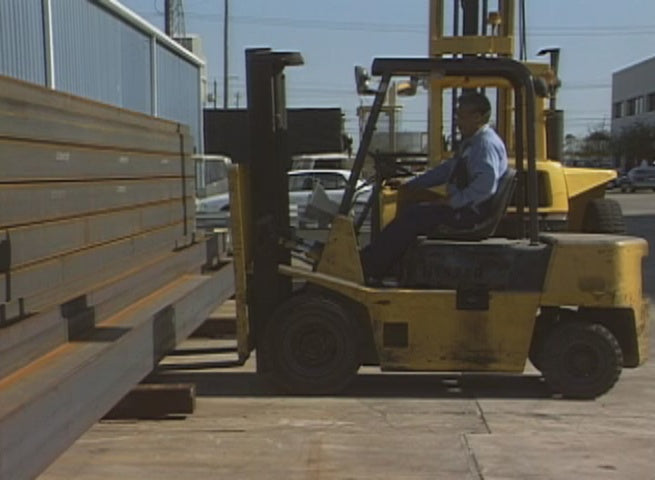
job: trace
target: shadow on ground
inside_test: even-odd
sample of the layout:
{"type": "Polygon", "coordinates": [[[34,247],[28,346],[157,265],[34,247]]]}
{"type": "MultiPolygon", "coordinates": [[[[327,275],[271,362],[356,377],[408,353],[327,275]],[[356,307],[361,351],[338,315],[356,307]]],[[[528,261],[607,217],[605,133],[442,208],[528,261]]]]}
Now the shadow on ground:
{"type": "MultiPolygon", "coordinates": [[[[487,398],[524,399],[549,398],[553,396],[540,375],[442,374],[422,374],[410,373],[394,374],[360,373],[349,386],[338,397],[377,398],[487,398]]],[[[284,395],[271,386],[270,382],[264,377],[253,372],[187,370],[187,371],[166,370],[155,372],[145,382],[170,383],[192,383],[196,385],[196,394],[200,396],[223,397],[254,396],[266,397],[284,395]]]]}

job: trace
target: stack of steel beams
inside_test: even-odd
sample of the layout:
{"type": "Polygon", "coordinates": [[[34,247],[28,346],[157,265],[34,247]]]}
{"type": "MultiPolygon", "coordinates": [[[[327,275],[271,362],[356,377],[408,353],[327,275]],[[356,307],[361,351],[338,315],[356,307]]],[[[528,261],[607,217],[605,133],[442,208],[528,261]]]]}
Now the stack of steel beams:
{"type": "Polygon", "coordinates": [[[158,360],[199,326],[209,313],[233,293],[232,267],[220,267],[215,240],[194,234],[194,169],[191,157],[193,142],[185,126],[49,90],[0,76],[0,318],[0,478],[32,478],[154,368],[158,360]]]}

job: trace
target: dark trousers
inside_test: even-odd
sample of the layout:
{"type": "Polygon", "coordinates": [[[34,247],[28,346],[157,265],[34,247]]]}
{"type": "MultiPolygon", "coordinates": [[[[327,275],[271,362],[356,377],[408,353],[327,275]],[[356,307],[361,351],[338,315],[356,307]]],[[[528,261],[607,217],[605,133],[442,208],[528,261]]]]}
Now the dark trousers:
{"type": "Polygon", "coordinates": [[[481,219],[482,215],[469,208],[455,210],[449,206],[435,203],[424,202],[408,206],[378,234],[374,241],[361,251],[361,259],[365,277],[382,278],[419,235],[427,235],[439,225],[443,225],[460,228],[466,228],[471,227],[481,219]]]}

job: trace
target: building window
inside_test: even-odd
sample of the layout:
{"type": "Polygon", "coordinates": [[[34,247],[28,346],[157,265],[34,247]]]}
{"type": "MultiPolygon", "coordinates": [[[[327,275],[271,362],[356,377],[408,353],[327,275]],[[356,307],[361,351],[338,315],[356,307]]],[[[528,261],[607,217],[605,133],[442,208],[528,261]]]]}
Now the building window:
{"type": "Polygon", "coordinates": [[[645,111],[645,98],[644,96],[640,96],[635,98],[635,114],[640,115],[638,114],[643,114],[645,111]]]}
{"type": "Polygon", "coordinates": [[[621,118],[622,114],[622,102],[615,102],[613,105],[613,118],[621,118]]]}
{"type": "Polygon", "coordinates": [[[652,112],[655,111],[655,92],[648,94],[647,99],[647,103],[646,107],[648,112],[652,112]]]}
{"type": "Polygon", "coordinates": [[[626,101],[626,110],[625,115],[627,116],[631,116],[635,115],[636,111],[636,98],[631,98],[626,101]]]}

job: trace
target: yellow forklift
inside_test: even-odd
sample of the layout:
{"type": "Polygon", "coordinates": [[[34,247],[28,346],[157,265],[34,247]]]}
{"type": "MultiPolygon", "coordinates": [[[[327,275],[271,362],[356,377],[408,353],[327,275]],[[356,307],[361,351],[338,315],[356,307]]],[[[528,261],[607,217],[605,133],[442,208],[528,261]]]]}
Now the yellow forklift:
{"type": "MultiPolygon", "coordinates": [[[[333,219],[327,240],[315,261],[289,225],[286,171],[290,162],[286,138],[284,68],[304,63],[300,53],[274,52],[266,48],[246,51],[249,127],[252,141],[249,158],[237,160],[230,173],[232,234],[236,283],[238,351],[242,362],[256,349],[257,372],[270,377],[283,391],[296,394],[334,394],[346,387],[362,365],[378,365],[384,371],[524,373],[528,358],[538,368],[553,391],[569,398],[595,398],[613,387],[624,367],[636,367],[645,361],[648,351],[648,309],[642,294],[642,263],[648,244],[641,238],[601,234],[540,233],[537,212],[538,187],[535,152],[535,80],[524,64],[508,58],[399,58],[375,59],[370,72],[380,79],[371,110],[338,214],[333,219]],[[502,78],[514,101],[516,189],[527,193],[517,197],[517,238],[489,238],[504,212],[514,185],[512,181],[499,189],[491,219],[466,231],[439,232],[430,237],[419,237],[403,259],[393,282],[381,287],[366,286],[360,262],[356,222],[350,214],[352,198],[392,79],[433,77],[502,78]]],[[[395,174],[392,161],[379,176],[375,187],[385,189],[385,179],[395,174]]]]}

